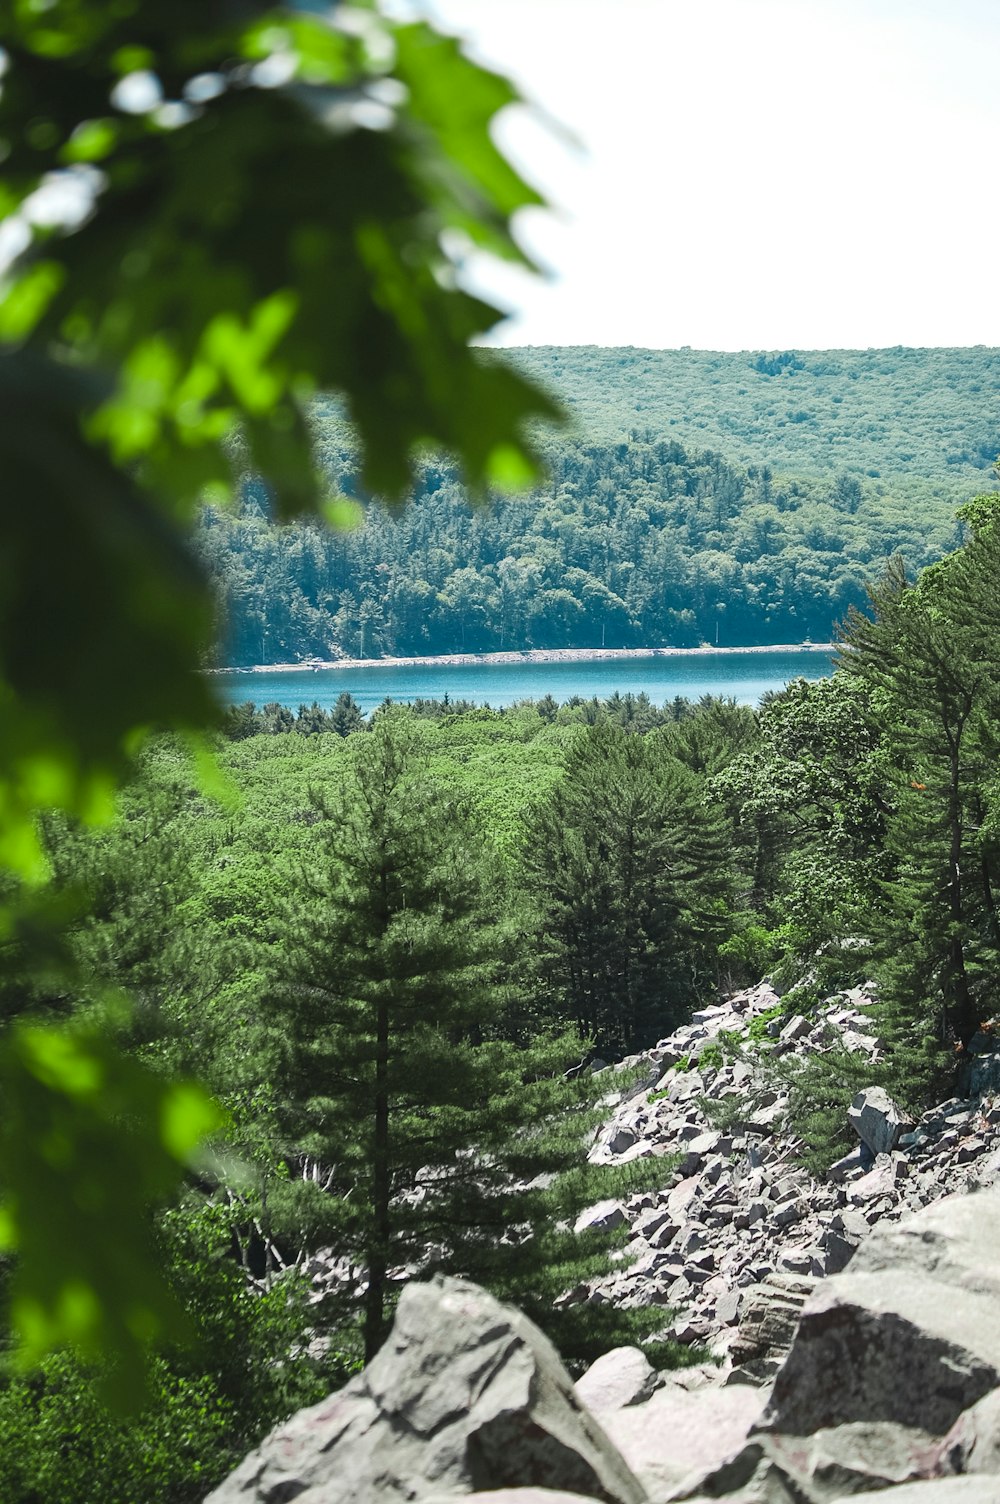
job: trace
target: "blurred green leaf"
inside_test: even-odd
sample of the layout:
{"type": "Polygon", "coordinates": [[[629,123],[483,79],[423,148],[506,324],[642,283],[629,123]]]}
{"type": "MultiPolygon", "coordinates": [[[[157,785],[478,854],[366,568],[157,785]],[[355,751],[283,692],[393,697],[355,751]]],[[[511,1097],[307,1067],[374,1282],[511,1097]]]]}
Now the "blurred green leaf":
{"type": "Polygon", "coordinates": [[[496,147],[491,134],[491,124],[501,110],[521,98],[509,80],[478,65],[463,54],[459,40],[439,34],[424,22],[396,28],[393,34],[397,49],[396,73],[408,90],[408,116],[429,132],[437,149],[425,152],[423,169],[430,193],[454,227],[463,229],[473,242],[501,256],[534,265],[510,233],[510,216],[520,208],[544,203],[539,193],[528,185],[496,147]]]}
{"type": "Polygon", "coordinates": [[[223,1126],[220,1112],[199,1087],[163,1080],[136,1062],[122,1057],[102,1033],[79,1026],[61,1030],[20,1022],[0,1042],[0,1078],[5,1109],[0,1124],[0,1183],[5,1188],[0,1231],[3,1246],[18,1253],[11,1291],[11,1316],[19,1338],[18,1363],[28,1367],[55,1346],[70,1345],[90,1356],[113,1351],[119,1360],[108,1372],[109,1397],[120,1407],[133,1407],[144,1391],[144,1351],[150,1340],[184,1336],[183,1312],[156,1266],[149,1237],[148,1208],[173,1190],[179,1168],[191,1163],[202,1138],[223,1126]]]}
{"type": "Polygon", "coordinates": [[[64,280],[63,268],[53,261],[37,261],[29,266],[21,275],[13,279],[4,292],[0,307],[0,342],[18,342],[30,333],[64,280]]]}
{"type": "Polygon", "coordinates": [[[210,639],[210,610],[202,577],[183,542],[170,530],[157,507],[81,435],[80,419],[92,387],[79,373],[24,352],[0,356],[0,392],[6,419],[0,441],[0,460],[10,496],[25,499],[7,524],[0,567],[0,844],[0,863],[34,880],[44,874],[34,824],[35,809],[57,806],[91,820],[110,814],[114,787],[128,766],[129,739],[136,729],[204,725],[213,712],[209,686],[193,669],[210,639]]]}
{"type": "MultiPolygon", "coordinates": [[[[523,476],[539,474],[529,424],[560,416],[549,398],[522,376],[487,368],[470,345],[501,318],[500,310],[460,291],[445,230],[506,258],[527,261],[511,233],[510,215],[541,200],[499,153],[490,135],[495,114],[518,97],[509,83],[465,58],[458,43],[422,25],[394,26],[369,9],[361,37],[337,29],[336,19],[247,4],[242,32],[213,5],[192,24],[185,51],[219,76],[219,92],[176,129],[163,131],[136,116],[115,120],[116,140],[92,136],[123,63],[124,25],[108,23],[107,52],[82,50],[10,75],[0,100],[0,131],[15,131],[28,106],[17,85],[30,83],[32,98],[53,98],[54,147],[16,147],[7,164],[14,181],[25,171],[34,182],[73,153],[99,150],[104,178],[94,214],[73,233],[48,241],[45,255],[64,275],[38,333],[71,342],[79,357],[122,372],[97,427],[119,461],[142,459],[144,476],[189,512],[202,486],[227,474],[226,435],[240,421],[284,515],[317,507],[321,499],[302,406],[314,391],[342,391],[360,433],[365,484],[376,493],[398,498],[411,481],[415,453],[430,443],[454,450],[475,490],[495,482],[494,452],[518,455],[523,476]],[[265,59],[275,47],[290,56],[295,75],[285,87],[227,86],[238,56],[265,59]],[[384,130],[364,128],[364,110],[377,104],[386,114],[384,130]]],[[[127,62],[155,73],[166,89],[182,80],[180,34],[171,36],[163,5],[147,0],[137,5],[127,62]]],[[[69,5],[58,0],[46,13],[73,33],[69,5]]]]}
{"type": "Polygon", "coordinates": [[[109,155],[114,148],[118,138],[118,131],[115,121],[107,118],[82,122],[72,135],[62,151],[63,160],[68,163],[81,163],[98,161],[109,155]]]}
{"type": "MultiPolygon", "coordinates": [[[[248,467],[264,477],[279,516],[322,511],[327,500],[307,420],[316,393],[338,392],[358,429],[364,486],[392,500],[402,496],[427,445],[453,450],[474,490],[532,479],[540,470],[531,425],[561,414],[541,389],[469,348],[503,315],[460,289],[447,233],[524,262],[508,222],[516,208],[540,201],[492,144],[492,120],[515,92],[426,26],[396,27],[368,2],[315,14],[258,0],[211,0],[179,9],[172,0],[18,0],[0,10],[0,44],[7,62],[0,98],[0,138],[6,147],[0,221],[56,173],[83,191],[78,213],[63,226],[39,227],[0,299],[0,393],[5,419],[0,458],[8,495],[0,554],[0,867],[37,886],[47,877],[36,812],[53,807],[90,821],[106,817],[133,755],[151,729],[192,731],[211,723],[215,708],[202,666],[213,631],[210,595],[184,533],[205,498],[233,492],[248,467]],[[147,72],[165,106],[131,108],[118,85],[147,72]]],[[[0,1040],[2,1237],[19,1254],[11,1308],[25,1362],[61,1341],[116,1354],[119,1395],[135,1393],[143,1343],[176,1328],[177,1317],[145,1239],[145,1216],[216,1119],[197,1089],[161,1082],[81,1026],[58,1032],[16,1021],[0,1040]]],[[[62,965],[58,945],[33,941],[25,907],[1,940],[26,967],[30,1002],[62,965]]],[[[195,750],[202,789],[225,793],[201,751],[195,750]]],[[[328,514],[345,526],[356,507],[340,500],[328,514]]]]}

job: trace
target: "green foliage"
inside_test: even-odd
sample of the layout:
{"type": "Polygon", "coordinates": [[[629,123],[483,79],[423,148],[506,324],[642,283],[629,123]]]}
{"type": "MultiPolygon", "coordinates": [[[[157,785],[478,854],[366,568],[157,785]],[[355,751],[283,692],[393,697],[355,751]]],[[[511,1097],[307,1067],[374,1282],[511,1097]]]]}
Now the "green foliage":
{"type": "Polygon", "coordinates": [[[850,605],[863,605],[865,584],[897,550],[919,565],[941,556],[960,536],[949,501],[914,502],[910,489],[877,496],[870,487],[855,510],[844,509],[839,481],[825,466],[819,478],[776,479],[766,467],[745,468],[732,458],[724,435],[713,436],[714,449],[682,448],[668,431],[639,432],[599,443],[588,432],[546,442],[550,479],[521,498],[494,497],[487,512],[473,512],[456,470],[437,456],[419,469],[409,503],[393,516],[364,501],[353,440],[335,413],[323,407],[313,417],[319,451],[333,487],[362,497],[356,529],[330,536],[309,525],[275,528],[262,486],[247,482],[238,514],[206,510],[199,525],[198,549],[213,578],[224,623],[222,661],[237,664],[337,656],[357,657],[567,647],[696,646],[828,641],[850,605]]]}
{"type": "Polygon", "coordinates": [[[99,1396],[109,1380],[108,1363],[86,1364],[69,1352],[47,1357],[30,1376],[7,1375],[0,1385],[0,1494],[12,1504],[74,1504],[91,1497],[119,1504],[196,1504],[274,1423],[299,1406],[321,1399],[334,1374],[301,1351],[303,1326],[308,1319],[305,1284],[288,1274],[263,1291],[251,1289],[234,1263],[223,1257],[232,1234],[232,1212],[220,1207],[169,1212],[156,1227],[157,1252],[165,1262],[195,1341],[184,1350],[168,1347],[150,1361],[146,1398],[139,1413],[127,1419],[109,1413],[99,1396]]]}
{"type": "Polygon", "coordinates": [[[210,1379],[173,1376],[162,1359],[154,1362],[150,1386],[154,1400],[141,1421],[128,1424],[109,1415],[89,1374],[67,1352],[46,1358],[35,1376],[10,1380],[0,1388],[0,1488],[9,1504],[77,1504],[81,1499],[99,1497],[110,1504],[195,1504],[236,1459],[230,1443],[235,1417],[231,1406],[223,1403],[210,1379]]]}
{"type": "Polygon", "coordinates": [[[703,1096],[697,1098],[698,1107],[711,1127],[725,1134],[731,1133],[743,1122],[746,1112],[746,1101],[736,1092],[716,1099],[703,1096]]]}
{"type": "Polygon", "coordinates": [[[809,972],[826,971],[833,982],[838,943],[844,938],[866,933],[872,908],[892,870],[892,857],[887,847],[887,823],[892,807],[891,759],[887,731],[868,688],[842,672],[814,684],[800,679],[767,701],[758,714],[759,736],[710,777],[710,793],[728,813],[746,882],[742,899],[750,913],[726,955],[738,963],[768,971],[779,991],[785,991],[809,972]],[[817,969],[817,953],[824,950],[827,958],[817,969]]]}
{"type": "Polygon", "coordinates": [[[23,505],[9,508],[4,537],[5,568],[0,603],[4,716],[0,733],[0,863],[36,881],[45,875],[32,818],[37,808],[57,806],[92,820],[109,814],[114,786],[126,769],[128,740],[141,727],[172,724],[192,727],[208,719],[211,702],[207,684],[189,671],[207,644],[211,618],[201,572],[180,539],[167,530],[160,508],[80,435],[83,414],[100,393],[80,372],[46,368],[38,357],[23,353],[0,355],[0,388],[6,413],[0,458],[12,497],[25,497],[23,505]]]}
{"type": "MultiPolygon", "coordinates": [[[[52,807],[90,821],[109,816],[115,787],[147,731],[168,726],[194,731],[212,718],[211,690],[197,672],[211,640],[211,596],[185,534],[209,487],[217,499],[250,467],[264,476],[278,513],[321,512],[328,498],[305,416],[317,389],[339,392],[358,434],[367,487],[398,497],[412,476],[414,450],[430,443],[453,449],[473,490],[537,478],[537,445],[524,434],[526,420],[559,416],[551,400],[512,370],[483,363],[466,347],[501,315],[456,285],[458,241],[528,265],[509,228],[512,213],[539,200],[492,144],[491,121],[515,91],[426,25],[392,23],[375,6],[317,14],[258,0],[178,9],[162,0],[117,5],[58,0],[5,8],[0,19],[4,72],[0,119],[5,165],[0,221],[23,253],[7,274],[0,304],[0,383],[7,420],[0,455],[8,488],[0,595],[0,865],[35,884],[46,877],[33,816],[52,807]],[[55,227],[32,212],[34,190],[56,180],[80,205],[55,227]]],[[[22,1029],[2,1042],[6,1094],[2,1152],[7,1242],[23,1252],[12,1311],[28,1354],[67,1338],[121,1345],[120,1389],[134,1378],[137,1347],[163,1331],[168,1313],[141,1240],[145,1200],[166,1190],[165,1166],[186,1161],[194,1131],[215,1121],[193,1092],[148,1080],[97,1036],[22,1029]]],[[[195,750],[206,790],[213,783],[205,756],[195,750]]],[[[3,932],[25,927],[12,908],[3,932]]]]}
{"type": "MultiPolygon", "coordinates": [[[[844,1115],[851,1096],[863,1085],[879,1084],[916,1112],[953,1086],[955,1069],[974,1030],[997,1011],[996,972],[1000,943],[995,892],[998,856],[992,817],[1000,692],[997,645],[1000,634],[1000,528],[995,497],[981,497],[964,513],[973,530],[965,545],[910,583],[899,560],[871,593],[871,618],[854,612],[845,632],[847,647],[832,693],[849,688],[871,731],[853,740],[868,751],[851,805],[839,797],[841,839],[854,844],[867,830],[877,859],[864,886],[868,907],[854,909],[880,987],[869,1028],[880,1040],[881,1056],[874,1068],[865,1055],[834,1048],[785,1071],[792,1088],[793,1118],[816,1166],[844,1151],[844,1115]]],[[[814,957],[802,984],[784,997],[784,1007],[808,1008],[857,967],[857,941],[847,947],[826,943],[814,957]]],[[[792,894],[783,898],[793,912],[803,912],[810,937],[817,933],[809,908],[792,894]]],[[[801,778],[809,764],[800,747],[793,766],[801,778]]]]}
{"type": "MultiPolygon", "coordinates": [[[[832,1040],[824,1053],[805,1057],[789,1065],[785,1060],[769,1061],[774,1077],[789,1088],[789,1121],[794,1131],[803,1141],[802,1160],[811,1173],[822,1177],[833,1162],[856,1147],[857,1139],[849,1124],[848,1109],[857,1092],[874,1085],[899,1086],[894,1074],[874,1066],[865,1051],[851,1051],[832,1040]]],[[[897,1101],[914,1100],[912,1088],[905,1093],[891,1092],[897,1101]]]]}
{"type": "Polygon", "coordinates": [[[750,1020],[747,1027],[747,1038],[754,1043],[760,1043],[769,1038],[768,1025],[782,1017],[785,1011],[783,1003],[779,1002],[769,1009],[763,1011],[750,1020]]]}
{"type": "Polygon", "coordinates": [[[777,937],[777,932],[769,930],[760,924],[751,922],[746,924],[724,940],[718,948],[719,962],[725,966],[734,985],[750,985],[768,974],[781,952],[777,937]]]}
{"type": "Polygon", "coordinates": [[[652,434],[696,449],[709,445],[733,460],[765,472],[777,490],[783,477],[823,477],[841,514],[850,519],[870,495],[911,500],[917,534],[974,491],[979,491],[1000,450],[995,394],[1000,352],[985,347],[928,349],[808,350],[770,352],[628,349],[575,346],[522,349],[507,354],[524,373],[549,384],[561,396],[576,425],[591,443],[623,443],[652,434]],[[957,394],[956,405],[941,402],[943,389],[957,394]],[[784,362],[780,371],[760,368],[776,360],[784,362]]]}
{"type": "Polygon", "coordinates": [[[909,585],[898,564],[872,594],[873,620],[854,613],[848,624],[845,670],[870,688],[887,727],[894,756],[896,807],[890,833],[897,864],[896,881],[888,897],[882,938],[888,1003],[903,1007],[920,1036],[956,1039],[962,1047],[998,1004],[993,980],[1000,942],[994,891],[998,855],[991,835],[984,831],[998,741],[997,730],[1000,695],[996,647],[1000,624],[1000,529],[996,507],[984,498],[977,512],[977,528],[965,545],[909,585]]]}
{"type": "MultiPolygon", "coordinates": [[[[307,867],[287,891],[280,974],[262,1001],[284,1046],[274,1066],[279,1140],[286,1163],[322,1165],[321,1188],[310,1175],[274,1179],[268,1189],[268,1214],[277,1233],[297,1248],[327,1242],[365,1269],[364,1330],[366,1356],[372,1356],[384,1338],[393,1292],[390,1271],[402,1265],[458,1270],[526,1303],[550,1327],[553,1297],[588,1271],[603,1267],[602,1238],[559,1230],[614,1177],[585,1167],[585,1141],[601,1117],[590,1077],[564,1074],[583,1059],[587,1046],[576,1032],[526,1007],[513,933],[497,906],[460,790],[433,768],[433,730],[406,712],[385,712],[367,735],[352,738],[326,791],[313,793],[307,867]]],[[[582,1353],[580,1332],[571,1338],[572,1354],[582,1353]]]]}
{"type": "Polygon", "coordinates": [[[19,1254],[10,1295],[11,1316],[20,1336],[19,1362],[27,1367],[55,1347],[68,1343],[92,1357],[104,1351],[118,1353],[118,1363],[106,1373],[107,1393],[124,1406],[142,1392],[144,1348],[152,1341],[183,1329],[179,1310],[150,1255],[146,1208],[168,1195],[176,1184],[178,1167],[188,1165],[204,1137],[221,1127],[221,1115],[198,1086],[164,1080],[118,1053],[103,1034],[92,1028],[55,1029],[21,1022],[13,1026],[0,1045],[0,1077],[5,1110],[0,1123],[0,1179],[6,1192],[0,1216],[2,1246],[19,1254]]]}
{"type": "Polygon", "coordinates": [[[653,1041],[680,1017],[714,978],[715,945],[726,927],[723,901],[729,886],[723,827],[717,813],[705,807],[697,779],[671,753],[661,733],[637,738],[608,721],[580,730],[568,749],[565,777],[526,820],[522,869],[538,910],[539,960],[542,986],[557,989],[565,1008],[585,1032],[596,1036],[598,1048],[636,1048],[653,1041]]]}
{"type": "MultiPolygon", "coordinates": [[[[152,0],[123,12],[57,1],[40,24],[32,11],[16,9],[0,32],[12,60],[0,108],[0,128],[12,145],[7,165],[11,209],[49,173],[99,147],[102,185],[96,213],[68,235],[45,242],[46,303],[36,296],[35,341],[56,340],[120,373],[92,423],[118,463],[142,461],[148,475],[187,508],[207,482],[228,482],[233,466],[222,442],[239,421],[249,463],[265,476],[283,511],[315,508],[323,494],[312,465],[302,401],[315,389],[343,392],[362,447],[365,485],[397,495],[408,481],[412,447],[431,441],[458,452],[474,486],[532,477],[533,461],[520,429],[527,416],[556,416],[552,402],[511,370],[486,366],[468,354],[467,342],[497,321],[497,309],[457,289],[445,242],[457,233],[495,254],[530,266],[509,230],[512,212],[540,200],[494,148],[489,129],[493,114],[517,96],[509,83],[466,59],[457,44],[423,24],[396,25],[371,8],[361,33],[342,24],[339,12],[312,16],[281,5],[203,6],[178,28],[174,7],[152,0]],[[108,108],[139,69],[158,80],[145,106],[108,108]],[[36,126],[23,131],[29,91],[36,126]],[[212,78],[210,97],[192,79],[212,78]],[[377,109],[379,129],[366,128],[377,109]]],[[[17,309],[39,285],[38,260],[26,261],[17,309]]]]}

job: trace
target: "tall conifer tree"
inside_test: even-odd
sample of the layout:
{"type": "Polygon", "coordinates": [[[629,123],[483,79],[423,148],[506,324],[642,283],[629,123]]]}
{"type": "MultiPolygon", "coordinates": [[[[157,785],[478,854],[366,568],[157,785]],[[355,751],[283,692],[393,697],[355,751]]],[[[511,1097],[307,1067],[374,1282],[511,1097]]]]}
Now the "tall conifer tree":
{"type": "Polygon", "coordinates": [[[993,979],[998,951],[996,888],[1000,875],[986,822],[987,790],[1000,741],[1000,519],[995,500],[982,498],[964,513],[974,530],[964,547],[922,573],[915,585],[909,585],[898,561],[872,595],[874,620],[853,612],[847,624],[844,669],[873,686],[892,741],[899,787],[889,838],[897,853],[897,877],[890,894],[890,918],[883,946],[889,958],[885,970],[887,1003],[924,1036],[964,1047],[997,1000],[993,979]]]}
{"type": "Polygon", "coordinates": [[[568,753],[565,777],[533,812],[526,830],[525,865],[541,915],[540,960],[545,984],[557,988],[571,1017],[605,1049],[630,1048],[647,1043],[675,1024],[715,980],[715,947],[724,926],[724,902],[730,883],[721,815],[705,805],[700,780],[671,753],[663,734],[636,735],[606,720],[581,732],[568,753]]]}
{"type": "MultiPolygon", "coordinates": [[[[307,1153],[324,1166],[324,1193],[300,1182],[298,1211],[312,1221],[311,1233],[361,1265],[367,1285],[363,1320],[366,1358],[375,1353],[385,1334],[393,1292],[404,1274],[440,1268],[478,1277],[552,1326],[552,1299],[562,1285],[594,1271],[600,1240],[556,1226],[601,1196],[621,1174],[585,1166],[586,1138],[595,1124],[594,1089],[586,1077],[565,1078],[586,1047],[572,1028],[520,1032],[512,956],[504,926],[484,901],[483,855],[460,799],[426,773],[419,725],[405,714],[380,712],[370,733],[349,743],[339,790],[314,796],[314,851],[289,931],[287,973],[277,1001],[287,1038],[285,1078],[281,1085],[286,1153],[307,1153]]],[[[585,1352],[587,1334],[577,1331],[571,1342],[585,1352]]],[[[633,1183],[649,1178],[649,1166],[632,1174],[633,1183]]]]}

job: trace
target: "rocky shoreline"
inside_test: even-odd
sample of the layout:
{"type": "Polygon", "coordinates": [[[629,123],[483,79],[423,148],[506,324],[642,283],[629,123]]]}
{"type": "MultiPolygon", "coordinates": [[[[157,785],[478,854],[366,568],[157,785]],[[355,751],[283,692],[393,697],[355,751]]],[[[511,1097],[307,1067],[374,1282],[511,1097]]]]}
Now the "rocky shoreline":
{"type": "Polygon", "coordinates": [[[838,650],[833,642],[736,647],[722,647],[703,645],[693,648],[659,647],[624,649],[563,649],[481,653],[465,653],[408,657],[310,659],[300,662],[221,667],[205,670],[207,674],[246,673],[310,673],[330,670],[396,667],[421,667],[520,664],[550,664],[567,662],[647,660],[655,658],[754,655],[773,653],[830,654],[838,650]]]}

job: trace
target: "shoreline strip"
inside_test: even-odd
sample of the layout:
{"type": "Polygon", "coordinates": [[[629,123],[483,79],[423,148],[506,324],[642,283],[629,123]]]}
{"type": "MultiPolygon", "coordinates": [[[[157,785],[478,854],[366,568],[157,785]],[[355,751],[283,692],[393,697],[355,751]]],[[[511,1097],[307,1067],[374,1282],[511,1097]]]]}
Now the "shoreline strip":
{"type": "Polygon", "coordinates": [[[329,670],[407,667],[487,666],[509,664],[552,664],[586,661],[620,661],[677,657],[756,655],[769,653],[830,654],[838,650],[836,643],[802,643],[757,646],[723,647],[705,645],[693,648],[661,647],[622,649],[561,649],[439,655],[326,660],[308,659],[301,662],[232,666],[203,670],[208,674],[314,673],[329,670]]]}

